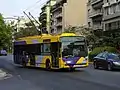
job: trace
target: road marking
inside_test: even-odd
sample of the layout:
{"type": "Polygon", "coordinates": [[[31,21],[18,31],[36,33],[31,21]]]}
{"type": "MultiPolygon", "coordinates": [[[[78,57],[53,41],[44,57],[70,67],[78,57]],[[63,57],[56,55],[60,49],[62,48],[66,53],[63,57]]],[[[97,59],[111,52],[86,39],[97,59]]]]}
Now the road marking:
{"type": "Polygon", "coordinates": [[[8,79],[12,77],[12,74],[8,74],[7,76],[2,79],[4,80],[8,79]]]}

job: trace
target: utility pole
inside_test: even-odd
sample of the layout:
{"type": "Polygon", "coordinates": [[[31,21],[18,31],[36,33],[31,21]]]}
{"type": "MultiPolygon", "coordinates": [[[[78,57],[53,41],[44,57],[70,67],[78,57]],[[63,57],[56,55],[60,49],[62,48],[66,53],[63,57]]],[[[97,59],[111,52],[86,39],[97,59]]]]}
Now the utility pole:
{"type": "Polygon", "coordinates": [[[47,8],[47,30],[49,34],[51,30],[50,31],[51,23],[51,12],[50,14],[51,8],[51,0],[50,0],[48,4],[46,10],[47,8]]]}

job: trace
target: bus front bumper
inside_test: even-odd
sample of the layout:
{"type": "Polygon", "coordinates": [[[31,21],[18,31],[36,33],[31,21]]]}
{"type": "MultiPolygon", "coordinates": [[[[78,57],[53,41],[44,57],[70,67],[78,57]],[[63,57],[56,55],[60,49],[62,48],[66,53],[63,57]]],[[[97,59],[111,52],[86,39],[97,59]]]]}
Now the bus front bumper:
{"type": "Polygon", "coordinates": [[[83,65],[77,64],[73,65],[64,65],[63,69],[64,68],[84,68],[88,67],[88,64],[83,65]]]}

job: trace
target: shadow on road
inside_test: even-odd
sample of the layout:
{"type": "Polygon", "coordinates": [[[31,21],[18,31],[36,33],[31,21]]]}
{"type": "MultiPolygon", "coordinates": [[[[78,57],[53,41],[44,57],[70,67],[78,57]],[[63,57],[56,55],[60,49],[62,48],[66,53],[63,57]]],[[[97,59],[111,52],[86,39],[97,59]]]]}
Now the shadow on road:
{"type": "Polygon", "coordinates": [[[28,67],[16,66],[17,68],[26,69],[39,70],[50,72],[60,72],[65,73],[63,72],[67,73],[65,72],[69,73],[74,72],[84,72],[84,70],[78,70],[78,69],[71,71],[68,69],[53,69],[48,71],[48,70],[42,68],[34,67],[28,67]]]}
{"type": "Polygon", "coordinates": [[[111,71],[107,71],[109,70],[102,68],[98,68],[100,69],[96,69],[94,70],[99,70],[109,72],[120,72],[120,69],[114,69],[111,71]]]}

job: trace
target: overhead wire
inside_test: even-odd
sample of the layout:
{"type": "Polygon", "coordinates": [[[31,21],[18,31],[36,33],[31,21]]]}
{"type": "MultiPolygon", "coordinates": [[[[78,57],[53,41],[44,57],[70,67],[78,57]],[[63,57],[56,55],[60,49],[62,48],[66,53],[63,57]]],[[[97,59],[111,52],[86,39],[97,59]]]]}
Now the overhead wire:
{"type": "Polygon", "coordinates": [[[24,11],[26,11],[32,8],[37,4],[43,0],[39,0],[37,1],[32,5],[25,9],[24,11]]]}
{"type": "MultiPolygon", "coordinates": [[[[32,5],[33,7],[29,8],[26,9],[26,10],[24,10],[25,12],[35,12],[36,13],[36,15],[38,14],[39,15],[40,12],[41,12],[41,9],[38,11],[38,9],[35,8],[39,8],[42,7],[43,5],[45,5],[48,0],[44,0],[44,2],[43,3],[39,3],[40,1],[42,1],[42,0],[40,0],[35,3],[34,6],[32,5]],[[38,3],[39,3],[39,4],[38,3]],[[37,4],[37,5],[36,4],[37,4]],[[39,13],[38,12],[39,12],[39,13]]],[[[38,17],[37,15],[36,17],[38,17]]]]}
{"type": "Polygon", "coordinates": [[[29,7],[23,11],[35,11],[37,7],[38,8],[39,6],[39,8],[43,6],[48,0],[44,0],[44,2],[43,3],[39,3],[43,0],[40,0],[38,1],[33,5],[30,7],[29,7]]]}

